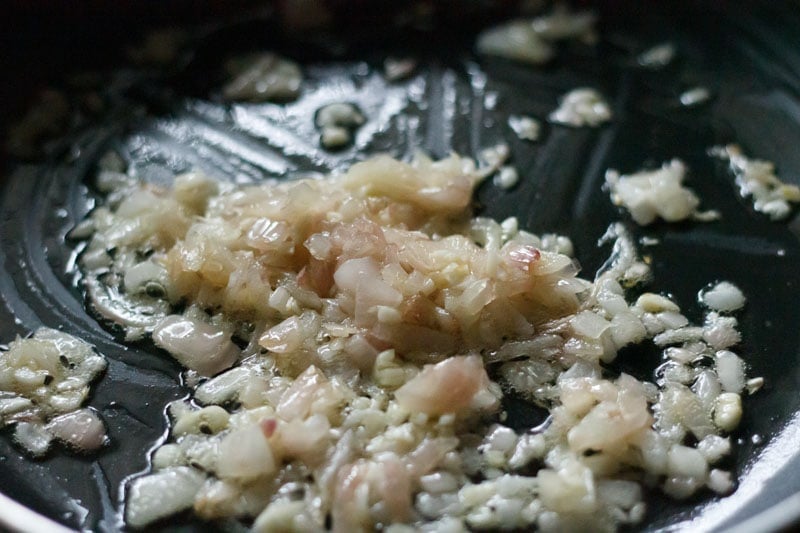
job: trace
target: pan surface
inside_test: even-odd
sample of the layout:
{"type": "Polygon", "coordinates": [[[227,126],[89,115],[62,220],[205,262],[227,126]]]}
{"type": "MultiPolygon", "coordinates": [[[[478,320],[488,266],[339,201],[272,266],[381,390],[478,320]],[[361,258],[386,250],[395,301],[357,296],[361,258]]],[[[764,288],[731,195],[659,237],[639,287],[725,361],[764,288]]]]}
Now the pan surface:
{"type": "MultiPolygon", "coordinates": [[[[472,45],[477,29],[504,16],[503,9],[430,19],[430,27],[372,28],[364,19],[350,20],[342,32],[324,32],[301,39],[283,32],[268,15],[203,29],[191,37],[185,52],[167,69],[123,67],[122,46],[111,47],[102,29],[95,38],[75,37],[90,24],[46,38],[36,50],[18,50],[10,55],[0,95],[6,97],[1,116],[6,120],[23,101],[18,87],[42,87],[42,75],[26,84],[27,63],[52,50],[50,82],[60,78],[65,65],[96,68],[100,83],[67,85],[73,103],[94,92],[102,102],[101,110],[74,103],[81,117],[33,163],[5,158],[0,201],[0,336],[6,342],[46,324],[90,341],[109,361],[109,369],[96,384],[89,405],[100,411],[112,443],[98,454],[84,457],[56,448],[45,460],[31,461],[12,443],[8,429],[0,432],[0,492],[70,528],[118,531],[125,480],[147,469],[148,451],[166,435],[165,404],[190,393],[180,382],[180,367],[148,343],[127,345],[86,310],[73,262],[80,247],[65,236],[99,201],[91,185],[98,159],[111,148],[119,152],[142,179],[165,184],[177,172],[198,168],[217,178],[245,183],[306,172],[338,171],[371,154],[386,152],[404,158],[420,148],[438,158],[453,151],[474,156],[483,148],[507,141],[521,179],[515,189],[504,190],[487,181],[475,196],[481,213],[500,219],[514,214],[527,231],[564,233],[572,238],[585,276],[591,277],[609,253],[596,243],[610,223],[622,219],[637,238],[653,237],[659,242],[642,250],[651,258],[655,278],[648,290],[672,294],[690,318],[700,318],[696,293],[710,282],[727,279],[740,287],[749,300],[739,318],[744,340],[738,350],[749,364],[749,375],[765,377],[765,388],[744,400],[744,419],[732,438],[737,444],[728,465],[738,474],[739,488],[729,497],[702,495],[682,503],[651,493],[644,529],[720,530],[739,525],[774,530],[798,518],[800,505],[792,504],[800,488],[800,217],[773,223],[739,196],[727,167],[706,153],[711,146],[739,142],[748,154],[775,162],[781,178],[800,184],[800,47],[796,46],[800,12],[790,4],[716,5],[611,2],[599,5],[601,38],[597,46],[564,45],[551,65],[535,67],[475,56],[472,45]],[[677,157],[690,166],[688,183],[701,197],[704,207],[721,211],[721,222],[638,227],[612,205],[601,187],[608,167],[630,172],[677,157]],[[223,61],[232,54],[271,49],[300,61],[307,76],[300,99],[288,104],[225,104],[219,98],[223,61]],[[615,119],[597,130],[545,125],[539,143],[518,140],[506,125],[509,114],[527,114],[544,120],[562,94],[581,85],[598,88],[611,102],[615,119]],[[368,118],[351,147],[335,153],[320,149],[312,117],[321,104],[338,101],[354,102],[368,118]],[[635,64],[636,53],[667,40],[677,45],[677,59],[662,70],[647,70],[635,64]],[[418,68],[406,80],[386,82],[381,65],[387,55],[418,58],[418,68]],[[714,97],[695,107],[680,106],[678,95],[692,86],[706,86],[714,97]]],[[[614,367],[647,380],[659,362],[657,356],[644,349],[623,351],[614,367]]],[[[209,525],[181,516],[160,527],[174,531],[207,530],[209,525]]],[[[508,405],[512,419],[528,422],[526,406],[508,405]]],[[[11,44],[33,44],[37,39],[22,27],[11,44]]]]}

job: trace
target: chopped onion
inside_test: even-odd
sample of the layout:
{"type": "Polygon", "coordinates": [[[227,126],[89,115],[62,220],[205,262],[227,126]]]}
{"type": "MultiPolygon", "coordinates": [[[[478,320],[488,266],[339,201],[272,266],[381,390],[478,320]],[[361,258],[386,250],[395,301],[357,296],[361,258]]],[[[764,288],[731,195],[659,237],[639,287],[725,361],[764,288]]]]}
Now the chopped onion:
{"type": "Polygon", "coordinates": [[[611,324],[603,318],[595,313],[588,311],[582,311],[574,316],[571,320],[572,327],[575,334],[589,338],[598,339],[610,328],[611,324]]]}
{"type": "MultiPolygon", "coordinates": [[[[193,490],[195,511],[203,520],[256,515],[256,528],[324,528],[329,512],[334,530],[367,529],[417,520],[420,527],[605,528],[635,522],[645,514],[641,483],[658,483],[670,496],[687,497],[704,486],[722,490],[724,474],[709,474],[709,465],[728,453],[723,435],[739,423],[745,366],[722,352],[739,340],[737,319],[709,310],[701,327],[692,323],[671,298],[644,292],[632,306],[625,290],[648,277],[649,269],[622,224],[612,225],[600,242],[614,241],[612,256],[593,282],[579,278],[570,240],[551,234],[537,236],[520,230],[518,220],[470,219],[468,211],[475,186],[510,157],[509,146],[500,144],[482,154],[480,163],[455,156],[436,162],[420,154],[407,164],[382,155],[322,180],[306,178],[244,187],[207,182],[199,176],[179,176],[174,191],[121,184],[91,217],[90,276],[108,298],[124,301],[123,312],[153,311],[145,322],[116,311],[129,335],[147,333],[188,368],[186,383],[195,388],[194,398],[172,402],[169,440],[152,455],[157,472],[188,468],[202,477],[193,490]],[[647,339],[666,349],[654,384],[623,374],[613,380],[605,367],[623,346],[647,339]],[[504,391],[548,410],[540,425],[520,434],[496,422],[504,391]],[[146,294],[149,281],[165,277],[166,298],[146,294]],[[185,315],[162,317],[177,302],[186,303],[185,315]]],[[[13,366],[0,382],[38,390],[59,366],[31,351],[34,364],[13,366]]],[[[17,423],[36,445],[36,428],[23,427],[35,406],[0,387],[0,415],[17,423]]],[[[60,382],[51,399],[53,409],[78,409],[87,385],[71,378],[60,382]]],[[[350,128],[339,123],[353,110],[338,105],[317,115],[320,126],[350,128]]],[[[585,91],[572,96],[593,113],[609,106],[585,91]]],[[[571,29],[551,27],[553,40],[571,29]]],[[[673,162],[664,172],[684,169],[673,162]]],[[[159,517],[161,502],[150,503],[159,517]]]]}
{"type": "Polygon", "coordinates": [[[559,107],[547,116],[550,121],[559,124],[575,127],[581,127],[586,126],[595,127],[611,120],[612,114],[610,106],[595,89],[587,88],[577,88],[563,95],[560,99],[559,107]]]}
{"type": "Polygon", "coordinates": [[[95,451],[105,445],[108,441],[104,425],[97,414],[92,409],[82,409],[54,417],[45,427],[52,436],[78,450],[85,452],[95,451]]]}
{"type": "Polygon", "coordinates": [[[253,479],[273,473],[277,469],[276,460],[271,447],[260,427],[255,424],[245,428],[232,431],[220,442],[217,462],[216,473],[221,479],[231,479],[244,481],[253,479]]]}
{"type": "Polygon", "coordinates": [[[714,411],[714,423],[721,429],[728,432],[732,431],[738,427],[742,414],[741,398],[739,394],[728,392],[723,392],[717,399],[714,411]]]}
{"type": "Polygon", "coordinates": [[[606,182],[610,188],[612,203],[625,207],[630,213],[635,222],[641,225],[650,224],[659,217],[670,223],[686,219],[695,214],[700,201],[693,191],[682,186],[686,170],[684,163],[676,158],[665,164],[659,169],[651,171],[642,171],[629,175],[621,175],[612,169],[606,173],[606,182]]]}
{"type": "Polygon", "coordinates": [[[161,320],[153,331],[153,339],[157,346],[166,350],[179,362],[185,366],[205,376],[212,376],[228,368],[237,361],[240,351],[231,341],[229,336],[224,332],[198,320],[176,315],[170,315],[161,320]]]}
{"type": "Polygon", "coordinates": [[[462,357],[450,357],[434,366],[426,366],[422,372],[395,392],[395,397],[400,405],[412,412],[421,412],[431,415],[439,415],[447,413],[459,413],[469,408],[473,398],[480,390],[488,385],[488,378],[479,357],[474,356],[462,357]]]}
{"type": "Polygon", "coordinates": [[[744,363],[742,359],[732,352],[725,350],[717,352],[716,359],[717,372],[722,388],[726,392],[741,392],[745,384],[745,374],[744,363]]]}
{"type": "Polygon", "coordinates": [[[680,477],[687,477],[700,479],[704,479],[708,471],[708,464],[700,452],[693,448],[680,445],[673,445],[668,452],[668,461],[667,466],[669,475],[680,477]]]}
{"type": "Polygon", "coordinates": [[[197,492],[205,479],[205,475],[191,467],[175,467],[162,470],[156,473],[134,479],[128,490],[125,511],[125,519],[128,526],[135,528],[140,528],[158,520],[192,507],[197,492]]]}
{"type": "Polygon", "coordinates": [[[723,281],[717,284],[708,290],[701,292],[700,299],[706,306],[714,310],[722,312],[730,312],[735,311],[743,307],[745,303],[745,299],[740,289],[731,283],[723,281]]]}
{"type": "Polygon", "coordinates": [[[24,448],[35,457],[43,456],[47,452],[53,437],[42,424],[27,422],[18,422],[14,430],[14,438],[15,442],[24,448]]]}

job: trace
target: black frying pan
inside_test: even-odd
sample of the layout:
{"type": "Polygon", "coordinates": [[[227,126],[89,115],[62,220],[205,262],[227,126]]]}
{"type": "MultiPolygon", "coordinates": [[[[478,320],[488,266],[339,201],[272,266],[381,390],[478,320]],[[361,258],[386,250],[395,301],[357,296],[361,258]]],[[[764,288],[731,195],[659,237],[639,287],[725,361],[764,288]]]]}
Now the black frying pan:
{"type": "MultiPolygon", "coordinates": [[[[524,228],[535,232],[556,231],[572,236],[586,276],[591,276],[609,252],[595,244],[611,221],[628,219],[611,205],[601,187],[606,167],[629,171],[679,156],[691,167],[689,186],[724,216],[722,222],[639,227],[626,223],[635,235],[659,238],[659,244],[648,248],[656,278],[650,290],[672,293],[691,318],[699,319],[695,293],[711,281],[727,279],[742,287],[749,300],[740,322],[744,340],[740,350],[754,376],[765,376],[766,387],[747,400],[730,465],[739,476],[739,490],[724,499],[704,493],[684,503],[651,493],[644,528],[775,530],[797,521],[800,511],[800,336],[799,221],[771,222],[738,197],[725,166],[706,155],[711,145],[737,141],[751,154],[775,161],[784,180],[800,183],[800,7],[796,4],[600,3],[602,40],[596,49],[566,45],[553,63],[540,69],[472,55],[474,31],[509,14],[511,3],[448,2],[438,5],[423,22],[399,29],[387,20],[408,20],[409,5],[331,3],[340,17],[340,31],[287,32],[281,22],[281,6],[256,7],[244,1],[239,13],[211,2],[201,6],[217,20],[209,22],[191,2],[146,10],[131,1],[115,11],[99,3],[71,11],[54,3],[47,14],[21,4],[6,5],[0,115],[6,122],[19,116],[35,91],[49,84],[64,85],[67,74],[90,68],[100,73],[100,86],[74,84],[67,89],[76,100],[95,90],[103,103],[101,111],[82,103],[81,118],[65,136],[52,140],[33,162],[5,156],[0,207],[0,338],[9,340],[44,325],[62,328],[93,343],[111,362],[90,401],[106,422],[113,443],[96,456],[82,457],[57,449],[43,461],[28,460],[12,443],[7,429],[0,436],[0,490],[28,507],[71,528],[118,530],[124,480],[147,469],[147,453],[167,431],[164,404],[189,393],[179,382],[179,367],[148,343],[125,346],[117,335],[86,312],[71,262],[75,250],[64,234],[92,208],[96,193],[89,186],[97,159],[110,147],[121,151],[144,179],[167,180],[173,172],[199,167],[216,176],[255,180],[299,170],[338,170],[369,154],[388,151],[400,157],[418,146],[439,157],[453,150],[474,156],[479,148],[507,139],[522,180],[511,192],[485,183],[475,198],[483,214],[497,218],[516,215],[524,228]],[[332,154],[318,149],[308,106],[296,105],[296,120],[274,118],[259,107],[233,110],[213,97],[223,79],[221,64],[228,53],[273,49],[302,61],[310,78],[309,95],[341,95],[378,119],[353,147],[332,154]],[[611,98],[616,119],[597,130],[545,126],[541,141],[533,145],[514,138],[504,123],[509,112],[545,117],[563,92],[580,85],[594,86],[611,98]],[[170,22],[181,8],[199,27],[185,55],[164,71],[128,67],[122,47],[149,26],[170,22]],[[423,95],[418,103],[408,101],[408,86],[373,82],[387,54],[418,56],[421,65],[410,83],[423,95]],[[665,70],[650,72],[631,65],[636,52],[666,39],[677,43],[679,59],[665,70]],[[708,87],[715,96],[709,103],[688,110],[676,104],[677,94],[694,84],[708,87]],[[276,131],[298,139],[291,147],[277,140],[276,131]],[[486,75],[485,88],[475,79],[486,75]]],[[[649,380],[658,355],[640,348],[623,352],[614,367],[649,380]]],[[[518,402],[508,403],[512,423],[534,425],[542,414],[518,402]]],[[[210,526],[180,516],[159,527],[168,530],[207,530],[210,526]]]]}

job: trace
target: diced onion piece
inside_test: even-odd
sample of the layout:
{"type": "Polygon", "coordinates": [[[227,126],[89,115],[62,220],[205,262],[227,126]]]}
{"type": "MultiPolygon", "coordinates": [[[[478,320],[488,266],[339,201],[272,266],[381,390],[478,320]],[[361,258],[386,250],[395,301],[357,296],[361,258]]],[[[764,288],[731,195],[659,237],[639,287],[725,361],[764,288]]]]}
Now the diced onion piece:
{"type": "Polygon", "coordinates": [[[240,366],[231,369],[199,385],[195,391],[194,398],[202,404],[221,404],[237,397],[239,391],[243,389],[245,384],[251,377],[255,370],[246,366],[240,366]]]}
{"type": "Polygon", "coordinates": [[[315,333],[315,326],[318,321],[317,315],[313,312],[306,312],[299,316],[291,316],[268,330],[260,337],[259,342],[260,346],[272,352],[280,354],[289,354],[299,351],[303,346],[305,341],[311,337],[310,333],[315,333]]]}
{"type": "Polygon", "coordinates": [[[219,189],[219,184],[213,179],[200,172],[188,172],[175,177],[173,188],[174,194],[177,200],[193,212],[201,215],[206,209],[209,199],[218,193],[219,189]]]}
{"type": "Polygon", "coordinates": [[[543,469],[538,472],[537,478],[539,482],[539,492],[541,500],[548,509],[564,513],[585,513],[590,512],[596,508],[595,491],[593,476],[586,466],[574,461],[557,471],[549,469],[543,469]]]}
{"type": "Polygon", "coordinates": [[[597,484],[598,497],[605,502],[619,507],[623,509],[631,509],[635,505],[642,500],[642,487],[637,483],[632,481],[609,479],[599,481],[597,484]]]}
{"type": "Polygon", "coordinates": [[[316,525],[308,515],[305,501],[285,501],[279,500],[268,505],[258,516],[252,526],[252,531],[259,533],[270,533],[280,531],[312,531],[316,529],[316,525]]]}
{"type": "Polygon", "coordinates": [[[306,465],[315,465],[320,463],[324,460],[326,451],[329,445],[330,433],[330,423],[324,415],[315,414],[304,420],[294,419],[278,425],[278,436],[282,452],[285,457],[298,458],[306,465]]]}
{"type": "Polygon", "coordinates": [[[47,328],[40,328],[32,337],[11,342],[7,351],[0,353],[0,426],[16,423],[14,439],[36,457],[46,453],[53,436],[80,451],[91,451],[105,444],[105,428],[95,412],[87,409],[78,409],[88,396],[90,382],[106,368],[106,360],[94,352],[89,344],[63,332],[47,328]]]}
{"type": "Polygon", "coordinates": [[[151,461],[152,466],[155,471],[162,470],[169,467],[180,466],[185,463],[185,457],[181,448],[178,444],[171,443],[165,444],[158,448],[153,454],[151,461]]]}
{"type": "Polygon", "coordinates": [[[610,329],[612,338],[616,346],[620,348],[629,344],[638,342],[646,338],[647,332],[641,320],[631,312],[623,312],[614,316],[611,321],[610,329]]]}
{"type": "MultiPolygon", "coordinates": [[[[617,386],[609,386],[608,400],[602,401],[592,408],[568,433],[568,441],[571,449],[581,452],[588,450],[599,451],[615,449],[631,436],[647,428],[652,422],[652,418],[647,409],[647,403],[641,383],[625,373],[617,381],[617,386]]],[[[597,394],[594,390],[589,394],[597,394]]]]}
{"type": "Polygon", "coordinates": [[[595,89],[588,88],[577,88],[563,95],[560,99],[560,104],[558,108],[549,114],[548,119],[552,122],[574,127],[581,127],[588,126],[595,127],[611,120],[612,114],[610,106],[595,89]]]}
{"type": "Polygon", "coordinates": [[[724,281],[717,284],[708,290],[701,293],[700,298],[703,303],[708,307],[714,310],[722,312],[730,312],[735,311],[743,307],[745,303],[745,298],[740,289],[731,283],[724,281]]]}
{"type": "Polygon", "coordinates": [[[707,484],[709,488],[718,494],[724,495],[730,493],[734,487],[734,483],[730,472],[717,469],[712,469],[709,474],[707,484]]]}
{"type": "Polygon", "coordinates": [[[540,132],[541,126],[537,120],[531,117],[522,115],[513,115],[509,117],[508,122],[509,126],[520,139],[532,141],[538,140],[540,132]]]}
{"type": "Polygon", "coordinates": [[[649,313],[659,313],[667,311],[676,312],[680,311],[679,307],[674,302],[663,296],[652,293],[643,293],[637,300],[635,306],[640,308],[649,313]]]}
{"type": "Polygon", "coordinates": [[[175,467],[162,470],[156,473],[134,479],[129,488],[125,510],[125,521],[128,526],[134,528],[140,528],[158,520],[192,507],[196,493],[200,488],[205,478],[204,474],[190,467],[175,467]]]}
{"type": "Polygon", "coordinates": [[[219,446],[216,474],[223,479],[232,479],[245,481],[273,474],[277,469],[276,461],[269,443],[258,425],[252,425],[245,428],[235,430],[224,437],[219,446]]]}
{"type": "Polygon", "coordinates": [[[611,324],[606,320],[594,312],[588,311],[581,311],[570,320],[572,327],[575,334],[589,338],[598,339],[610,328],[611,324]]]}
{"type": "Polygon", "coordinates": [[[240,351],[226,333],[210,325],[191,318],[171,314],[160,321],[153,332],[153,339],[156,345],[166,350],[181,364],[205,376],[212,376],[232,366],[238,359],[240,351]]]}
{"type": "Polygon", "coordinates": [[[730,392],[723,392],[717,399],[714,411],[714,423],[721,429],[728,432],[732,431],[738,427],[742,414],[741,398],[738,394],[730,392]]]}
{"type": "Polygon", "coordinates": [[[227,427],[229,418],[228,412],[218,406],[210,406],[195,410],[191,410],[178,417],[173,427],[172,431],[173,435],[195,434],[199,433],[210,434],[218,433],[227,427]]]}
{"type": "Polygon", "coordinates": [[[677,158],[656,170],[639,172],[629,175],[622,175],[612,170],[606,173],[606,180],[611,192],[611,198],[615,205],[623,206],[629,211],[634,221],[641,225],[651,224],[658,216],[669,223],[686,219],[695,213],[700,201],[693,191],[682,186],[686,170],[684,163],[677,158]]]}
{"type": "Polygon", "coordinates": [[[108,442],[104,425],[95,411],[88,409],[80,409],[54,418],[46,425],[46,430],[56,438],[80,451],[87,452],[95,451],[108,442]]]}
{"type": "Polygon", "coordinates": [[[27,422],[19,422],[14,429],[14,438],[15,442],[24,448],[35,457],[43,456],[47,451],[53,438],[51,434],[46,430],[42,424],[27,422]]]}
{"type": "Polygon", "coordinates": [[[281,396],[276,411],[281,418],[288,421],[296,419],[302,419],[317,413],[331,417],[335,416],[335,412],[344,399],[339,390],[315,366],[311,366],[303,372],[281,396]]]}
{"type": "Polygon", "coordinates": [[[673,445],[668,452],[668,461],[667,466],[669,475],[674,476],[692,477],[698,479],[705,479],[708,471],[708,464],[702,454],[694,448],[680,445],[673,445]]]}
{"type": "Polygon", "coordinates": [[[741,392],[745,385],[745,374],[744,361],[731,351],[723,350],[718,352],[715,357],[716,361],[717,371],[722,388],[726,392],[732,392],[737,393],[741,392]]]}
{"type": "Polygon", "coordinates": [[[432,366],[426,366],[423,371],[395,392],[396,399],[402,407],[412,412],[420,412],[432,415],[441,415],[447,413],[460,413],[468,409],[473,399],[480,391],[488,386],[489,380],[480,358],[476,356],[455,356],[432,366]]]}
{"type": "Polygon", "coordinates": [[[705,458],[709,464],[714,464],[730,453],[731,447],[730,439],[716,435],[709,435],[701,440],[697,445],[697,449],[705,458]]]}

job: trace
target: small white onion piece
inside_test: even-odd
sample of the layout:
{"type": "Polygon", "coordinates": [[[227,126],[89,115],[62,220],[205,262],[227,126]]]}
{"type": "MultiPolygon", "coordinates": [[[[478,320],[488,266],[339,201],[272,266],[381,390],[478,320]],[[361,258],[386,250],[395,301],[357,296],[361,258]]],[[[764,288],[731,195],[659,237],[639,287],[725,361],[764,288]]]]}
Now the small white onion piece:
{"type": "Polygon", "coordinates": [[[427,366],[416,376],[395,392],[395,397],[400,405],[411,412],[420,412],[432,415],[439,415],[447,413],[457,413],[468,409],[473,399],[481,389],[487,386],[489,380],[480,358],[476,356],[461,357],[457,355],[432,366],[427,366]]]}
{"type": "Polygon", "coordinates": [[[135,479],[129,487],[125,515],[126,525],[133,528],[141,528],[153,522],[189,508],[193,505],[195,496],[205,479],[205,475],[191,467],[175,467],[166,469],[156,473],[135,479]]]}
{"type": "Polygon", "coordinates": [[[738,393],[744,388],[745,382],[745,376],[744,361],[731,351],[725,350],[720,350],[716,355],[717,372],[723,391],[738,393]]]}
{"type": "Polygon", "coordinates": [[[593,339],[598,339],[610,328],[610,323],[599,315],[590,311],[582,311],[573,317],[570,322],[573,330],[575,334],[593,339]]]}
{"type": "Polygon", "coordinates": [[[630,509],[638,502],[642,501],[642,487],[636,482],[624,480],[606,479],[597,482],[597,489],[599,498],[605,502],[624,509],[630,509]]]}
{"type": "Polygon", "coordinates": [[[706,291],[701,292],[700,299],[702,303],[711,309],[722,312],[730,312],[735,311],[743,307],[745,303],[745,298],[741,290],[730,282],[723,281],[706,291]]]}
{"type": "Polygon", "coordinates": [[[85,408],[55,417],[46,426],[47,431],[59,440],[80,451],[89,452],[101,448],[108,440],[104,425],[95,411],[85,408]]]}
{"type": "Polygon", "coordinates": [[[231,342],[229,335],[222,331],[208,324],[187,317],[176,315],[170,315],[161,320],[153,331],[153,339],[156,345],[166,350],[181,364],[205,376],[212,376],[230,367],[238,360],[240,350],[231,342]]]}
{"type": "Polygon", "coordinates": [[[697,447],[698,451],[703,455],[709,464],[714,464],[731,452],[731,444],[730,439],[716,435],[709,435],[698,442],[697,447]]]}
{"type": "Polygon", "coordinates": [[[268,533],[280,531],[312,531],[317,529],[317,524],[310,518],[304,501],[292,501],[278,500],[267,506],[259,515],[256,519],[252,527],[252,531],[256,533],[268,533]]]}
{"type": "Polygon", "coordinates": [[[708,464],[702,454],[694,448],[680,445],[673,445],[668,452],[668,457],[667,468],[670,475],[678,477],[689,477],[703,479],[706,477],[708,470],[708,464]]]}
{"type": "Polygon", "coordinates": [[[730,472],[725,471],[718,469],[713,469],[709,474],[707,484],[709,488],[718,494],[727,494],[731,492],[734,487],[734,483],[730,472]]]}
{"type": "Polygon", "coordinates": [[[222,479],[250,480],[255,478],[272,474],[276,468],[276,461],[270,445],[261,428],[257,425],[252,425],[245,428],[236,430],[227,435],[220,444],[216,473],[222,479]]]}
{"type": "Polygon", "coordinates": [[[28,422],[21,422],[16,425],[14,432],[14,438],[15,442],[24,448],[35,457],[41,457],[46,453],[52,440],[52,436],[41,424],[28,422]]]}
{"type": "Polygon", "coordinates": [[[723,392],[717,399],[714,411],[714,423],[721,429],[728,432],[732,431],[738,427],[742,414],[741,398],[738,394],[730,392],[723,392]]]}
{"type": "Polygon", "coordinates": [[[235,398],[255,371],[251,368],[246,366],[239,366],[221,374],[205,382],[198,386],[195,392],[195,400],[203,404],[222,404],[235,398]]]}

